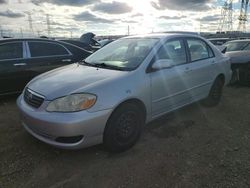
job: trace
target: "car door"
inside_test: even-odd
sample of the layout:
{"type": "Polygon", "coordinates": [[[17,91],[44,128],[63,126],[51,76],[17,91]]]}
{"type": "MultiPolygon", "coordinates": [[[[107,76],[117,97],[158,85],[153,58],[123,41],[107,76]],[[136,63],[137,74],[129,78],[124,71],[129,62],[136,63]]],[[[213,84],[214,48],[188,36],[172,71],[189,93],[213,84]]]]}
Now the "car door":
{"type": "Polygon", "coordinates": [[[178,39],[173,39],[165,43],[159,50],[156,54],[154,60],[165,59],[171,59],[174,64],[172,67],[167,68],[153,71],[152,70],[150,74],[151,84],[151,88],[152,114],[153,118],[162,114],[168,112],[181,106],[188,102],[189,95],[188,93],[189,85],[187,82],[187,57],[184,40],[180,38],[178,39]]]}
{"type": "Polygon", "coordinates": [[[189,57],[189,62],[187,65],[187,80],[189,84],[189,93],[190,97],[194,100],[199,100],[207,96],[215,77],[216,69],[216,62],[214,54],[211,48],[204,40],[197,38],[187,38],[186,41],[189,57]]]}
{"type": "Polygon", "coordinates": [[[0,44],[0,94],[3,94],[16,92],[21,91],[29,79],[27,75],[27,63],[25,58],[26,54],[26,52],[24,48],[25,46],[23,42],[21,41],[15,41],[17,42],[11,41],[13,42],[8,42],[0,44]]]}
{"type": "Polygon", "coordinates": [[[29,41],[26,43],[28,50],[29,58],[28,60],[28,64],[30,68],[30,77],[32,78],[44,72],[72,63],[72,55],[69,50],[68,50],[62,45],[52,41],[29,41]]]}

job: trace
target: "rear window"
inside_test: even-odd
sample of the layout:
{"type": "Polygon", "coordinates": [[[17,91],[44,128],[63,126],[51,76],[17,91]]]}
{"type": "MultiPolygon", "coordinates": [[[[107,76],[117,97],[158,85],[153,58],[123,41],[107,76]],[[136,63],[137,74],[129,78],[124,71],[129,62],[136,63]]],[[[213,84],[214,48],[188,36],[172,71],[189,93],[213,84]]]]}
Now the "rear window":
{"type": "Polygon", "coordinates": [[[239,51],[243,49],[244,49],[244,47],[248,45],[249,42],[228,42],[230,43],[226,43],[225,46],[227,47],[227,51],[239,51]]]}

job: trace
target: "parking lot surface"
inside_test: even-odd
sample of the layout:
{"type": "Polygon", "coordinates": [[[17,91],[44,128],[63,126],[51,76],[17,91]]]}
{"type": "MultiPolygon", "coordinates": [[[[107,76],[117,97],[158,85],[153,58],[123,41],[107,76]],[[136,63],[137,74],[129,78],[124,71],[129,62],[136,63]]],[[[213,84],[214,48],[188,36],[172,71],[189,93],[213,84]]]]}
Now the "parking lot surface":
{"type": "Polygon", "coordinates": [[[19,116],[15,102],[16,96],[1,98],[0,103],[0,188],[19,187],[47,187],[51,188],[64,187],[84,187],[88,188],[95,187],[206,187],[250,187],[250,87],[226,87],[220,105],[213,108],[205,108],[197,104],[191,105],[161,118],[147,125],[144,130],[140,140],[131,150],[118,154],[107,153],[101,145],[76,151],[60,150],[45,144],[32,137],[20,126],[19,116]]]}

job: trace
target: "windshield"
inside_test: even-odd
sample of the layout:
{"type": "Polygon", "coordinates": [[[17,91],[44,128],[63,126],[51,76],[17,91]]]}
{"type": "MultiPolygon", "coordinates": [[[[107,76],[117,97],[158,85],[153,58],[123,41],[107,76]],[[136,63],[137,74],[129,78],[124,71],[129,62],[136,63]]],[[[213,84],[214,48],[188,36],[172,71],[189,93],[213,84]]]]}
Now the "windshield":
{"type": "Polygon", "coordinates": [[[229,51],[239,51],[243,49],[248,43],[249,42],[244,42],[246,41],[242,42],[229,42],[224,44],[225,47],[226,45],[227,49],[226,51],[228,52],[229,51]]]}
{"type": "Polygon", "coordinates": [[[99,50],[85,60],[87,64],[90,64],[94,66],[101,66],[104,68],[116,68],[120,70],[133,70],[137,68],[143,61],[149,53],[150,52],[152,48],[159,39],[151,38],[125,38],[113,42],[99,50]]]}

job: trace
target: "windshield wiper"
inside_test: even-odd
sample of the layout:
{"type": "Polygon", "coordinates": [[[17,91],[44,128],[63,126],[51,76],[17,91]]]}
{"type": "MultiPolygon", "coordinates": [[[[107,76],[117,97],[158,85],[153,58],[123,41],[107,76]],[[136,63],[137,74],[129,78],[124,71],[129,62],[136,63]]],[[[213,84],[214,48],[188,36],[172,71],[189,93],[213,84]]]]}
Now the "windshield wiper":
{"type": "Polygon", "coordinates": [[[79,64],[95,67],[102,68],[104,68],[116,70],[124,71],[128,71],[131,70],[125,67],[119,67],[117,66],[104,63],[89,63],[84,60],[80,61],[79,64]]]}
{"type": "Polygon", "coordinates": [[[84,60],[83,60],[78,63],[82,65],[93,66],[91,67],[95,66],[94,67],[96,66],[92,64],[87,62],[84,60]]]}
{"type": "Polygon", "coordinates": [[[117,66],[104,63],[93,63],[92,65],[96,66],[94,67],[105,68],[119,70],[123,71],[127,69],[126,68],[120,67],[117,66]]]}

